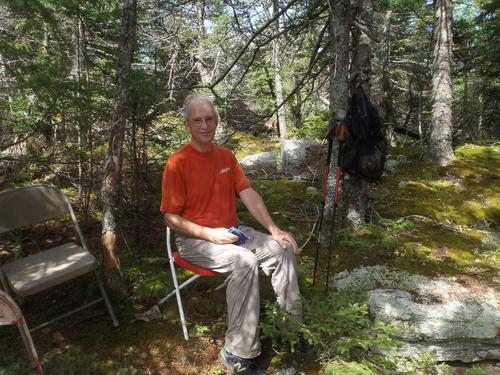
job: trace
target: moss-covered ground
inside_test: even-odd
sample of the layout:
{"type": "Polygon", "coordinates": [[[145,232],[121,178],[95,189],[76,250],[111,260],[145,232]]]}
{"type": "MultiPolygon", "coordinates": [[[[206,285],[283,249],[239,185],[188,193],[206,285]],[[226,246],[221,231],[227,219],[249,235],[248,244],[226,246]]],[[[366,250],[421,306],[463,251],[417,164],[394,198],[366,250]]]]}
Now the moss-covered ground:
{"type": "MultiPolygon", "coordinates": [[[[456,149],[456,161],[448,167],[437,167],[423,159],[425,151],[416,148],[390,149],[390,159],[400,161],[380,182],[370,185],[370,223],[356,230],[337,228],[335,232],[332,273],[365,265],[383,264],[426,275],[452,275],[466,283],[500,285],[500,147],[496,145],[484,146],[466,145],[456,149]]],[[[172,286],[168,265],[164,261],[166,254],[160,217],[154,212],[144,241],[138,245],[122,246],[121,261],[126,298],[113,301],[121,326],[113,329],[102,306],[96,306],[33,334],[33,338],[48,374],[223,374],[225,370],[217,361],[217,354],[222,345],[226,321],[224,291],[212,291],[222,281],[218,278],[204,278],[184,292],[184,303],[191,339],[185,342],[180,327],[175,300],[171,299],[161,309],[163,318],[149,322],[136,321],[133,315],[152,307],[172,286]]],[[[319,277],[316,285],[312,287],[312,268],[316,247],[316,238],[311,232],[319,211],[322,194],[308,191],[310,185],[320,189],[321,181],[295,182],[285,179],[255,179],[252,185],[263,197],[276,221],[280,226],[293,232],[302,249],[299,255],[301,288],[305,297],[323,292],[327,251],[324,245],[320,248],[319,277]]],[[[31,324],[95,295],[97,291],[94,280],[82,278],[69,285],[26,300],[21,305],[31,324]]],[[[321,365],[313,354],[275,354],[265,340],[260,364],[271,373],[278,368],[293,367],[307,374],[322,374],[321,365]]],[[[2,327],[0,338],[0,374],[20,374],[27,359],[15,327],[2,327]]],[[[97,221],[84,226],[92,248],[99,254],[99,226],[97,221]]],[[[268,279],[262,277],[262,299],[271,300],[273,295],[268,279]]],[[[238,213],[243,224],[257,225],[241,205],[238,213]]],[[[0,245],[0,261],[4,262],[11,258],[13,249],[0,245]]],[[[258,144],[239,148],[243,150],[258,149],[258,144]]]]}

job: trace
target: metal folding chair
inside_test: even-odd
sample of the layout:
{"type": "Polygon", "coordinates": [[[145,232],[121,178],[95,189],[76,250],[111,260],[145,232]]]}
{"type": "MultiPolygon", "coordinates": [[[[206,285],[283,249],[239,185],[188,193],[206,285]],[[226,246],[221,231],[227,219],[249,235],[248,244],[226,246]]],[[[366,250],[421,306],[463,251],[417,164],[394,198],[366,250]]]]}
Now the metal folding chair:
{"type": "Polygon", "coordinates": [[[21,311],[17,305],[7,294],[0,290],[0,326],[7,325],[17,325],[24,344],[31,361],[33,369],[35,369],[37,375],[43,375],[44,373],[37,353],[24,317],[21,311]]]}
{"type": "MultiPolygon", "coordinates": [[[[174,295],[176,295],[177,303],[182,326],[182,328],[185,340],[189,340],[186,321],[181,296],[179,291],[186,287],[202,276],[207,277],[212,277],[220,274],[211,270],[197,266],[183,259],[177,251],[172,252],[171,241],[171,229],[166,225],[166,244],[173,282],[174,288],[169,294],[159,301],[157,305],[160,306],[166,302],[170,298],[174,295]],[[195,273],[187,280],[179,285],[178,282],[174,263],[180,267],[195,273]]],[[[224,287],[226,283],[223,283],[214,290],[218,290],[224,287]]]]}
{"type": "Polygon", "coordinates": [[[70,203],[64,194],[56,188],[48,185],[34,185],[21,188],[4,191],[0,193],[0,235],[17,229],[51,220],[70,216],[72,220],[80,245],[70,242],[15,260],[0,267],[0,277],[4,290],[13,296],[20,297],[30,296],[93,271],[95,275],[102,296],[86,304],[49,321],[41,324],[30,330],[34,331],[82,310],[104,300],[111,319],[115,328],[119,325],[103,285],[96,270],[97,266],[96,259],[88,250],[84,237],[70,203]]]}

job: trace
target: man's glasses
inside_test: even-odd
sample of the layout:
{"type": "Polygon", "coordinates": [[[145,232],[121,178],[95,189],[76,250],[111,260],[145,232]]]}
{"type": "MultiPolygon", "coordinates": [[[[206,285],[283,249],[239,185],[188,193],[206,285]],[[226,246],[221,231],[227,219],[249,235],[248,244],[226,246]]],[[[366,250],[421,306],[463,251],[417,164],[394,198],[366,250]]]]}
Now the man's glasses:
{"type": "Polygon", "coordinates": [[[211,126],[215,125],[217,121],[216,117],[212,116],[210,116],[208,117],[200,118],[196,118],[188,120],[189,123],[195,126],[200,126],[204,123],[208,124],[207,125],[211,126]]]}

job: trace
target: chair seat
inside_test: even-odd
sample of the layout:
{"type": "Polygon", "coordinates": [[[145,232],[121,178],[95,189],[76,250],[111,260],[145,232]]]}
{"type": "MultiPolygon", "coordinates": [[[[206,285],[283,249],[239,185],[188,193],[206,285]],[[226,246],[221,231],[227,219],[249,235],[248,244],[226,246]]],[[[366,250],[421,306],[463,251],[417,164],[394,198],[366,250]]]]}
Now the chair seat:
{"type": "Polygon", "coordinates": [[[173,252],[172,255],[176,264],[177,264],[181,267],[201,276],[205,276],[210,277],[219,275],[217,274],[219,273],[212,271],[212,270],[197,266],[187,261],[180,256],[179,252],[173,252]]]}
{"type": "Polygon", "coordinates": [[[3,271],[10,287],[17,296],[28,296],[34,294],[72,279],[96,269],[96,261],[95,257],[83,248],[73,243],[67,243],[12,262],[1,267],[3,271]]]}

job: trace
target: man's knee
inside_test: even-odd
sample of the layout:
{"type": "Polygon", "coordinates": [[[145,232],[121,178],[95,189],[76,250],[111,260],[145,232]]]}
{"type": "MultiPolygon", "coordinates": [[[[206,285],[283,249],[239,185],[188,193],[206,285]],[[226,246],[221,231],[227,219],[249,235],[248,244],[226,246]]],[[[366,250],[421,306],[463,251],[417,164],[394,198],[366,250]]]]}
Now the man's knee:
{"type": "Polygon", "coordinates": [[[256,256],[251,251],[247,250],[242,250],[237,252],[234,256],[234,268],[237,269],[246,269],[250,268],[250,269],[259,267],[258,266],[258,260],[256,256]]]}

